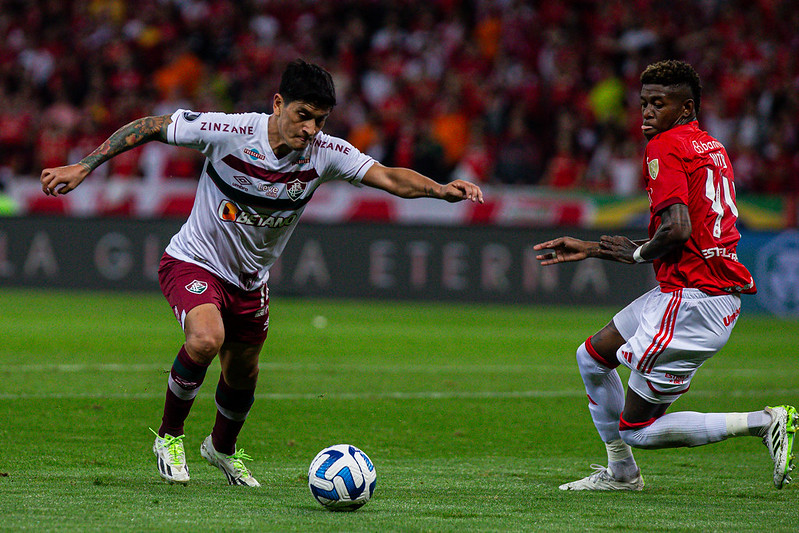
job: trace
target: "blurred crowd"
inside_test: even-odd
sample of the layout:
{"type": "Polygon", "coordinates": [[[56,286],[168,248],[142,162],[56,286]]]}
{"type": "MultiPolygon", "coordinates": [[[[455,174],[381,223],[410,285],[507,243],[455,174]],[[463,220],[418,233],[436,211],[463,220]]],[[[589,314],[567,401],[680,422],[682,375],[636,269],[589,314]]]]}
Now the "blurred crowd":
{"type": "MultiPolygon", "coordinates": [[[[346,139],[387,165],[410,166],[443,182],[458,177],[485,183],[507,183],[630,194],[638,194],[643,144],[638,106],[639,74],[648,63],[665,58],[687,59],[699,72],[705,85],[699,123],[725,144],[733,160],[739,190],[768,193],[799,191],[799,14],[795,0],[541,0],[339,0],[328,2],[313,0],[0,0],[0,173],[37,177],[41,168],[76,162],[122,125],[141,116],[170,113],[181,106],[199,111],[268,112],[285,64],[298,56],[323,65],[334,75],[339,100],[325,131],[346,139]]],[[[140,179],[197,178],[201,162],[194,151],[150,145],[127,153],[98,168],[98,173],[140,179]]]]}

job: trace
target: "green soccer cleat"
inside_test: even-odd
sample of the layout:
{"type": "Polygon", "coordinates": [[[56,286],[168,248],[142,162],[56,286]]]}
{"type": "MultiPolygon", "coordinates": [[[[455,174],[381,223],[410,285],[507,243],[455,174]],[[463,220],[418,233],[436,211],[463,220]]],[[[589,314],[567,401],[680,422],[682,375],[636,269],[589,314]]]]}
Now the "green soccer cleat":
{"type": "Polygon", "coordinates": [[[768,449],[774,463],[773,480],[776,488],[781,489],[791,481],[789,474],[794,468],[793,461],[795,457],[792,452],[794,437],[799,425],[799,415],[793,406],[785,405],[774,407],[766,407],[765,411],[771,415],[772,421],[767,430],[763,440],[768,449]]]}
{"type": "Polygon", "coordinates": [[[239,485],[253,487],[260,487],[260,483],[254,478],[244,464],[244,461],[252,461],[251,457],[245,454],[243,449],[235,451],[233,455],[228,456],[215,450],[212,440],[212,436],[210,434],[203,442],[201,446],[201,455],[207,460],[209,464],[218,468],[224,473],[230,485],[239,485]]]}
{"type": "Polygon", "coordinates": [[[622,490],[631,491],[641,491],[644,486],[644,480],[640,473],[636,478],[626,481],[620,481],[615,479],[611,470],[601,465],[593,464],[590,466],[595,470],[592,474],[585,478],[564,484],[559,486],[559,490],[568,490],[613,491],[622,490]]]}
{"type": "Polygon", "coordinates": [[[157,464],[160,476],[170,484],[177,483],[185,485],[189,482],[190,477],[186,463],[183,442],[184,435],[174,437],[168,434],[161,438],[156,432],[156,438],[153,447],[153,451],[157,458],[157,464]]]}

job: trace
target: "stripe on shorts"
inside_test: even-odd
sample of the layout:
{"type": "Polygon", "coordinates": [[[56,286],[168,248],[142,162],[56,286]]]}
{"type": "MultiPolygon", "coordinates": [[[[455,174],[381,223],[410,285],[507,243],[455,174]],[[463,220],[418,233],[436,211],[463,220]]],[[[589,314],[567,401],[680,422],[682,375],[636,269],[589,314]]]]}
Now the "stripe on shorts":
{"type": "Polygon", "coordinates": [[[637,370],[647,373],[651,372],[659,355],[665,350],[673,338],[676,320],[682,298],[682,289],[672,293],[671,298],[668,304],[660,325],[660,329],[647,349],[637,366],[637,370]]]}

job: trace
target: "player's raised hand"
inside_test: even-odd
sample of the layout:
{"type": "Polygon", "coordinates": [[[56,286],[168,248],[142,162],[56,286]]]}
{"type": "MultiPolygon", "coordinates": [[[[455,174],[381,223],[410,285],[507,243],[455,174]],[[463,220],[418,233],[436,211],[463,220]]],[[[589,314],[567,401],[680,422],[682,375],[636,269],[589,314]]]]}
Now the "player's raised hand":
{"type": "Polygon", "coordinates": [[[463,180],[457,179],[443,186],[441,198],[449,202],[456,202],[464,200],[468,200],[479,203],[484,203],[482,190],[475,184],[463,180]]]}
{"type": "Polygon", "coordinates": [[[89,168],[81,164],[75,164],[64,166],[44,169],[41,174],[40,180],[44,194],[54,196],[66,194],[76,188],[85,178],[89,173],[89,168]]]}
{"type": "Polygon", "coordinates": [[[592,251],[598,250],[598,243],[594,242],[589,242],[566,236],[534,245],[534,250],[538,251],[547,250],[553,250],[549,252],[537,255],[536,259],[540,261],[543,266],[564,262],[579,261],[593,256],[592,251]]]}

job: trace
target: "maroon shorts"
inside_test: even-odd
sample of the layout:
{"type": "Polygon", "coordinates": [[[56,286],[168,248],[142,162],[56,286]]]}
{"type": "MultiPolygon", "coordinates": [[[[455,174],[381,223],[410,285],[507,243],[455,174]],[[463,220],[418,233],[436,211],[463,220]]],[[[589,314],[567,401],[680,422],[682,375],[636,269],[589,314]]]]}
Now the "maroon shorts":
{"type": "Polygon", "coordinates": [[[176,259],[165,253],[161,259],[158,272],[161,289],[182,328],[188,311],[199,305],[212,302],[221,312],[225,333],[225,342],[232,342],[256,345],[263,343],[267,336],[269,317],[269,308],[268,289],[265,285],[254,291],[245,291],[223,280],[209,271],[197,265],[176,259]]]}

